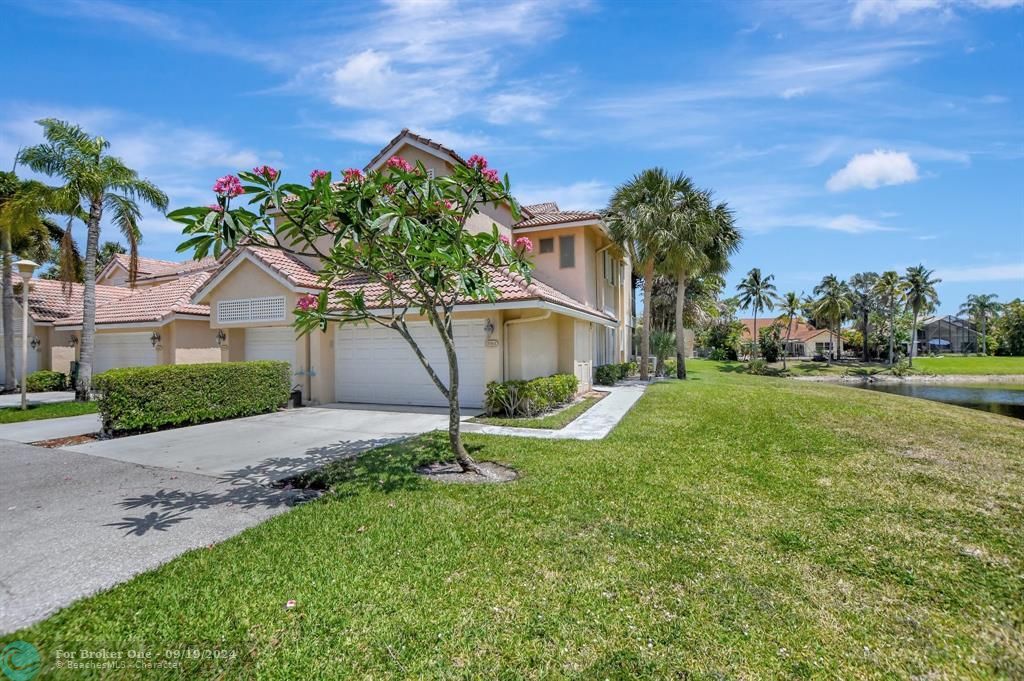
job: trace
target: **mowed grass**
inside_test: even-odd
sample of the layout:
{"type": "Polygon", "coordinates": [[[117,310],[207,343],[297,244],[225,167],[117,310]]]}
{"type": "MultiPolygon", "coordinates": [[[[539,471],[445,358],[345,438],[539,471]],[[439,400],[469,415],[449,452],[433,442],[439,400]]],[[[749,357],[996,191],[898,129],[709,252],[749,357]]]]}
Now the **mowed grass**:
{"type": "Polygon", "coordinates": [[[1024,375],[1024,357],[980,356],[955,356],[951,355],[939,357],[916,357],[913,362],[914,368],[922,373],[946,375],[962,375],[977,374],[1006,375],[1013,374],[1024,375]]]}
{"type": "Polygon", "coordinates": [[[584,398],[578,402],[554,413],[535,418],[514,418],[491,416],[483,416],[475,417],[472,421],[490,425],[546,429],[559,429],[564,427],[580,416],[603,398],[593,395],[584,398]]]}
{"type": "Polygon", "coordinates": [[[98,412],[98,402],[62,402],[54,403],[31,405],[25,410],[15,407],[0,408],[0,424],[74,416],[98,412]]]}
{"type": "MultiPolygon", "coordinates": [[[[690,381],[656,383],[607,440],[592,442],[468,436],[477,457],[509,463],[524,475],[518,482],[497,486],[447,486],[419,479],[409,470],[443,451],[443,439],[432,436],[381,449],[321,474],[335,491],[210,549],[199,549],[115,589],[80,602],[38,625],[9,636],[37,644],[49,666],[56,648],[101,641],[159,649],[185,641],[219,645],[240,655],[230,672],[207,661],[189,662],[184,677],[297,678],[1023,678],[1024,670],[1024,422],[936,403],[842,387],[720,372],[714,363],[693,361],[690,381]]],[[[45,675],[79,679],[89,673],[49,668],[45,675]]],[[[167,531],[189,531],[187,520],[167,531]]]]}

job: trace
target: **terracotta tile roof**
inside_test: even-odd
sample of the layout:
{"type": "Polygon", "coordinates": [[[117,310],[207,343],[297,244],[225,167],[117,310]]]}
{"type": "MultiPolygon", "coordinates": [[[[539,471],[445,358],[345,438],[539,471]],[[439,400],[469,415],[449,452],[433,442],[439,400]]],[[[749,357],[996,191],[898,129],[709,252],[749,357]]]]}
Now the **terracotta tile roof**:
{"type": "MultiPolygon", "coordinates": [[[[177,266],[178,262],[139,256],[138,259],[137,271],[139,276],[150,275],[156,272],[177,266]]],[[[127,254],[114,254],[112,261],[117,263],[127,270],[130,265],[130,256],[127,254]]]]}
{"type": "MultiPolygon", "coordinates": [[[[245,246],[244,249],[254,255],[262,262],[284,276],[289,282],[298,287],[323,289],[323,285],[315,271],[299,259],[277,248],[250,246],[245,246]]],[[[223,267],[234,258],[230,258],[224,261],[223,267]]]]}
{"type": "Polygon", "coordinates": [[[405,137],[415,140],[420,143],[449,155],[456,161],[461,164],[466,165],[465,159],[452,149],[430,139],[412,132],[408,128],[403,128],[400,132],[377,153],[365,166],[364,170],[371,168],[379,161],[381,160],[391,147],[405,137]]]}
{"type": "MultiPolygon", "coordinates": [[[[551,225],[584,220],[600,221],[601,217],[599,213],[592,211],[564,211],[558,210],[546,212],[539,212],[530,210],[531,216],[519,221],[512,226],[515,228],[521,228],[551,225]]],[[[534,204],[537,206],[544,206],[548,204],[534,204]]]]}
{"type": "Polygon", "coordinates": [[[152,271],[143,277],[140,271],[139,281],[170,276],[180,276],[199,271],[206,271],[214,269],[218,266],[218,259],[210,256],[199,260],[188,260],[180,262],[171,263],[168,267],[152,271]]]}
{"type": "MultiPolygon", "coordinates": [[[[31,279],[29,293],[29,311],[33,319],[38,322],[52,322],[73,315],[81,316],[83,305],[83,284],[70,284],[70,291],[59,281],[43,279],[31,279]]],[[[131,295],[132,289],[116,286],[96,285],[96,296],[97,306],[131,295]]],[[[21,302],[20,286],[16,286],[16,299],[21,302]]]]}
{"type": "MultiPolygon", "coordinates": [[[[534,277],[528,284],[523,277],[503,268],[492,268],[490,275],[492,284],[499,294],[498,303],[537,300],[552,303],[612,321],[617,321],[615,317],[598,310],[567,295],[534,277]]],[[[378,283],[368,283],[368,278],[363,275],[353,275],[335,285],[333,289],[354,292],[361,288],[364,292],[368,305],[371,309],[383,307],[379,302],[384,295],[385,289],[383,285],[378,283]]],[[[487,300],[478,300],[470,298],[462,298],[456,304],[486,304],[487,300]]]]}
{"type": "Polygon", "coordinates": [[[522,205],[521,208],[525,211],[533,215],[543,213],[552,213],[559,212],[560,210],[556,202],[544,202],[540,203],[527,205],[522,205]]]}
{"type": "MultiPolygon", "coordinates": [[[[161,285],[135,289],[121,289],[130,295],[97,304],[96,313],[97,324],[131,323],[160,321],[172,313],[199,315],[209,315],[209,306],[192,303],[192,297],[202,284],[212,276],[210,272],[198,272],[161,285]]],[[[74,313],[54,323],[55,327],[80,325],[82,321],[81,308],[74,313]]]]}
{"type": "MultiPolygon", "coordinates": [[[[798,322],[794,320],[791,324],[791,333],[790,340],[795,341],[803,341],[813,337],[827,330],[817,328],[802,322],[798,322]]],[[[769,317],[763,318],[759,317],[757,321],[758,332],[776,322],[782,327],[783,323],[780,318],[773,318],[769,317]]],[[[753,318],[743,318],[739,320],[744,325],[743,338],[753,338],[753,318]]],[[[786,337],[785,329],[783,328],[782,333],[784,339],[786,337]]]]}

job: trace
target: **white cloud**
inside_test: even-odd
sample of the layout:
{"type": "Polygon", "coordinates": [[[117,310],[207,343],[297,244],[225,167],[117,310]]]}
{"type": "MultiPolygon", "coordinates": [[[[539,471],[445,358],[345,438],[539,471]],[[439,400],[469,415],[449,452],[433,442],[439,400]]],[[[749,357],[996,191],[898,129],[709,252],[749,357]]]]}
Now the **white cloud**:
{"type": "Polygon", "coordinates": [[[1016,281],[1024,287],[1024,263],[1013,263],[976,267],[972,266],[940,268],[936,269],[936,274],[945,283],[1004,281],[1016,281]]]}
{"type": "Polygon", "coordinates": [[[953,17],[956,9],[968,9],[991,10],[1007,9],[1022,6],[1021,0],[855,0],[851,12],[850,19],[855,26],[861,26],[870,22],[876,22],[883,25],[893,25],[905,17],[914,15],[935,14],[944,19],[953,17]]]}
{"type": "Polygon", "coordinates": [[[906,152],[899,152],[887,150],[876,150],[869,154],[856,154],[845,166],[830,177],[826,184],[827,189],[832,192],[841,192],[856,188],[874,189],[883,186],[903,184],[919,179],[917,166],[906,152]]]}
{"type": "Polygon", "coordinates": [[[524,92],[504,92],[497,94],[490,98],[485,117],[489,122],[502,125],[521,121],[531,123],[538,123],[543,117],[543,113],[553,105],[553,101],[547,97],[538,93],[524,92]]]}
{"type": "Polygon", "coordinates": [[[604,207],[612,191],[612,187],[606,183],[596,180],[578,182],[566,185],[534,185],[528,184],[513,186],[513,190],[520,202],[524,204],[531,204],[552,201],[556,202],[562,210],[596,210],[604,207]]]}
{"type": "Polygon", "coordinates": [[[843,214],[827,220],[820,226],[824,229],[852,234],[861,234],[869,232],[888,231],[894,231],[894,228],[884,226],[872,220],[860,217],[853,214],[843,214]]]}
{"type": "Polygon", "coordinates": [[[803,96],[809,93],[810,89],[806,87],[792,87],[785,89],[781,94],[782,99],[791,99],[803,96]]]}

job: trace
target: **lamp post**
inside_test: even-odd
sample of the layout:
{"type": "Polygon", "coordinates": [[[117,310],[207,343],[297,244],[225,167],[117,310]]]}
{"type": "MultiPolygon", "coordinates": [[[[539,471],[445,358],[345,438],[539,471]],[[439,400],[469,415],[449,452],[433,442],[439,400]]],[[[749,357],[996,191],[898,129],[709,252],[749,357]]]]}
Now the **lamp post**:
{"type": "Polygon", "coordinates": [[[16,261],[14,265],[22,279],[22,306],[23,310],[22,323],[22,347],[21,370],[21,410],[27,410],[27,383],[28,333],[29,284],[34,270],[40,266],[36,263],[26,259],[16,261]]]}

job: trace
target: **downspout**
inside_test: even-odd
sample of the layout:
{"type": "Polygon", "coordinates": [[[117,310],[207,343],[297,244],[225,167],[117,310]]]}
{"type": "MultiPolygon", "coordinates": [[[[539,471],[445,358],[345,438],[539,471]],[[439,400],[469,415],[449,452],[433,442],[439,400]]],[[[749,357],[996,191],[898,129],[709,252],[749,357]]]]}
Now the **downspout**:
{"type": "MultiPolygon", "coordinates": [[[[601,301],[599,310],[605,310],[605,291],[602,279],[602,275],[598,273],[597,266],[597,262],[595,261],[596,290],[600,292],[601,301]]],[[[595,252],[595,258],[600,257],[604,252],[612,247],[613,243],[610,243],[595,252]]],[[[602,336],[599,340],[603,346],[604,341],[603,334],[603,327],[601,332],[602,336]]],[[[592,348],[592,355],[596,354],[596,348],[592,348]]],[[[603,257],[601,260],[601,268],[603,271],[603,257]]],[[[606,358],[606,361],[610,361],[612,358],[606,358]]],[[[618,359],[618,357],[613,358],[618,359]]]]}
{"type": "Polygon", "coordinates": [[[509,353],[508,338],[508,329],[511,324],[520,324],[543,321],[549,318],[552,314],[552,310],[547,310],[543,315],[507,320],[503,324],[503,336],[502,340],[503,346],[503,368],[502,381],[508,380],[508,357],[509,353]]]}
{"type": "Polygon", "coordinates": [[[305,336],[305,369],[303,372],[303,391],[307,401],[312,402],[311,385],[311,379],[313,374],[312,367],[311,344],[310,334],[308,332],[305,336]]]}

